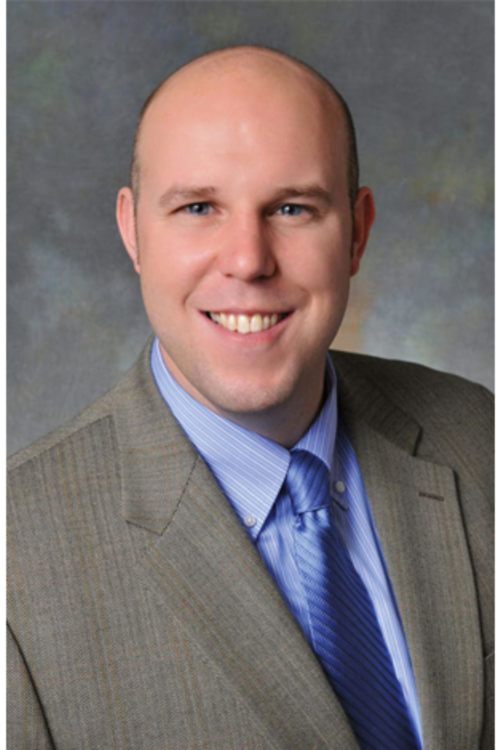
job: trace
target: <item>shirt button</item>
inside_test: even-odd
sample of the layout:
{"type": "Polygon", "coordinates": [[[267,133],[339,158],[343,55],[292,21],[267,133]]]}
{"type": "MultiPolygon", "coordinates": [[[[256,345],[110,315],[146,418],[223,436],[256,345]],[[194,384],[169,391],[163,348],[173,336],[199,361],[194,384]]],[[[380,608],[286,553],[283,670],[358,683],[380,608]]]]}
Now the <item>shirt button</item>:
{"type": "Polygon", "coordinates": [[[244,519],[244,523],[246,527],[250,528],[256,525],[256,519],[253,515],[249,515],[244,519]]]}
{"type": "Polygon", "coordinates": [[[337,481],[335,484],[335,490],[339,493],[344,493],[346,488],[344,482],[340,481],[337,481]]]}

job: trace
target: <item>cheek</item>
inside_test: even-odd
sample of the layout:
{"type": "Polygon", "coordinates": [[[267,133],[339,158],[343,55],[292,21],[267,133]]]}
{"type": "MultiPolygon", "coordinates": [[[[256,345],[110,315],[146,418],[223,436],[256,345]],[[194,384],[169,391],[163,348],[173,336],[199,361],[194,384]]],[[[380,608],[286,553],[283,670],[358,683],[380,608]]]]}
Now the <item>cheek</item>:
{"type": "Polygon", "coordinates": [[[308,307],[308,317],[309,335],[318,337],[327,346],[331,343],[337,332],[341,321],[344,315],[349,293],[350,277],[350,253],[346,244],[336,245],[326,242],[316,247],[313,253],[311,247],[300,267],[297,282],[307,294],[309,302],[308,307]]]}
{"type": "Polygon", "coordinates": [[[206,260],[202,252],[197,251],[196,247],[184,237],[172,236],[170,232],[156,230],[145,233],[140,239],[141,282],[145,292],[162,291],[175,299],[179,299],[187,296],[196,288],[206,271],[206,260]]]}
{"type": "Polygon", "coordinates": [[[144,239],[139,247],[140,261],[140,281],[143,300],[149,317],[159,322],[176,314],[176,309],[182,305],[184,299],[189,293],[189,274],[185,267],[180,254],[173,251],[172,247],[160,238],[155,238],[154,243],[149,236],[147,243],[144,239]]]}
{"type": "Polygon", "coordinates": [[[330,293],[336,289],[340,290],[348,286],[351,262],[349,249],[346,243],[338,243],[325,241],[314,246],[310,245],[305,245],[301,254],[297,256],[294,271],[294,276],[297,284],[301,286],[312,295],[321,295],[330,293]]]}

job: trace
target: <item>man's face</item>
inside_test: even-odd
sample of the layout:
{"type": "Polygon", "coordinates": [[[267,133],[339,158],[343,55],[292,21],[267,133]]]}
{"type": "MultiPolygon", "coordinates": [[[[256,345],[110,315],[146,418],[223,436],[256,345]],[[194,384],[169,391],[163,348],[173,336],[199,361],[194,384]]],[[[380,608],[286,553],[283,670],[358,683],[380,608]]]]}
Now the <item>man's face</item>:
{"type": "Polygon", "coordinates": [[[321,398],[326,350],[338,331],[347,303],[350,276],[357,270],[361,250],[355,245],[352,259],[352,217],[348,199],[346,137],[340,115],[322,104],[306,84],[242,74],[174,83],[152,103],[143,123],[140,144],[140,196],[137,207],[137,225],[133,228],[130,193],[122,190],[122,234],[140,276],[146,310],[171,373],[192,396],[215,411],[238,421],[237,415],[269,413],[278,408],[303,410],[321,398]]]}

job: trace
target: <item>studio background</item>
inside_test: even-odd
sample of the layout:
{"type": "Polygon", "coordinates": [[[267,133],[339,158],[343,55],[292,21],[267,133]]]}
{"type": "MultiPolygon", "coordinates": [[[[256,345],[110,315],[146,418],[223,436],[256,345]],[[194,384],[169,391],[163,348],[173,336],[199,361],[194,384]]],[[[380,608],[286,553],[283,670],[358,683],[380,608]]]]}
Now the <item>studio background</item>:
{"type": "Polygon", "coordinates": [[[138,279],[121,244],[114,220],[116,193],[128,180],[132,140],[139,108],[154,86],[189,58],[221,46],[243,43],[270,45],[301,58],[331,79],[348,101],[356,121],[362,183],[373,187],[378,215],[359,275],[353,281],[350,308],[334,347],[411,361],[454,372],[493,389],[493,4],[488,2],[277,2],[8,2],[8,451],[12,453],[63,422],[110,388],[137,357],[150,331],[142,305],[138,279]]]}

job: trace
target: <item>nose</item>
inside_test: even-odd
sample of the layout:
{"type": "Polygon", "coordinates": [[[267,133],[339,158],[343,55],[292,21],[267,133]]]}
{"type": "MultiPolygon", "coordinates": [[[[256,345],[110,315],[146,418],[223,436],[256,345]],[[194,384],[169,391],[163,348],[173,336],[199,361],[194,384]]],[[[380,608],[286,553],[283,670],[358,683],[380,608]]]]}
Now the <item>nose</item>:
{"type": "Polygon", "coordinates": [[[271,277],[275,272],[276,266],[271,237],[263,217],[256,215],[247,215],[241,216],[234,216],[227,221],[223,229],[223,235],[218,257],[219,269],[222,274],[236,278],[243,281],[253,281],[259,279],[271,277]]]}

